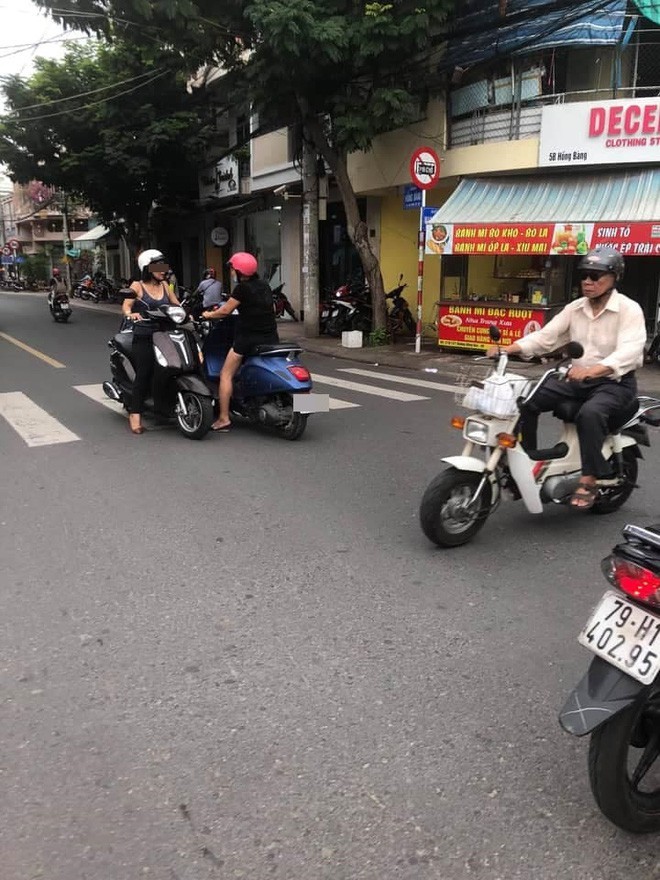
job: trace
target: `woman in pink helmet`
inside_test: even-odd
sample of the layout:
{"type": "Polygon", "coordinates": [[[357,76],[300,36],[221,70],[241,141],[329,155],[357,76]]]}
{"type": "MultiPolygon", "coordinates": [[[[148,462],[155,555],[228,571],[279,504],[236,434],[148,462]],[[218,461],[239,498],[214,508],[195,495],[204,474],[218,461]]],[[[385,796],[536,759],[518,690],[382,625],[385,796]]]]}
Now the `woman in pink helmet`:
{"type": "Polygon", "coordinates": [[[202,313],[203,318],[213,320],[226,317],[236,309],[238,313],[238,320],[233,344],[228,353],[221,372],[219,384],[219,414],[211,429],[222,432],[228,432],[231,425],[229,409],[233,388],[233,378],[244,358],[256,345],[277,343],[279,341],[270,287],[257,276],[257,261],[253,255],[241,251],[233,255],[228,262],[232,272],[232,279],[237,282],[229,298],[220,308],[202,313]]]}

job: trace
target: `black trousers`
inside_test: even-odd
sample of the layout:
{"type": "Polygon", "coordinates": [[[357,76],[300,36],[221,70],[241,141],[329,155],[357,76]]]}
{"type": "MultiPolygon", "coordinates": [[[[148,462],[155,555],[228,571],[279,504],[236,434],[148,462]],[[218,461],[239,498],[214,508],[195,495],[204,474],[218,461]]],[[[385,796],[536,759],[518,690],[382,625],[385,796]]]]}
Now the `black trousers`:
{"type": "Polygon", "coordinates": [[[151,395],[155,362],[154,357],[152,336],[134,336],[132,344],[131,357],[135,372],[135,379],[133,385],[129,413],[134,414],[143,414],[145,399],[151,395]]]}
{"type": "Polygon", "coordinates": [[[604,477],[608,476],[608,467],[602,455],[602,445],[608,433],[624,424],[636,412],[637,385],[634,373],[628,373],[618,382],[607,378],[581,381],[563,381],[550,377],[521,411],[521,427],[524,448],[531,450],[538,448],[537,433],[539,413],[560,409],[560,418],[562,405],[575,402],[581,404],[574,419],[579,439],[582,464],[582,473],[589,476],[604,477]]]}

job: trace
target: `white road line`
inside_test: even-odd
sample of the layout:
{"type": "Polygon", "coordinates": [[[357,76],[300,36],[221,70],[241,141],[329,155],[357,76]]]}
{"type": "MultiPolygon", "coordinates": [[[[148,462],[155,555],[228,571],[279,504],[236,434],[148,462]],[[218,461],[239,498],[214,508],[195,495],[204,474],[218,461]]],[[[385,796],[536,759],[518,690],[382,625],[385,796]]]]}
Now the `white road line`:
{"type": "Polygon", "coordinates": [[[117,414],[127,417],[127,414],[121,404],[108,398],[105,394],[100,384],[91,384],[89,385],[83,385],[73,386],[77,391],[94,401],[101,404],[117,414]]]}
{"type": "Polygon", "coordinates": [[[329,406],[330,410],[339,409],[355,408],[359,408],[361,404],[354,403],[339,399],[331,396],[329,399],[329,406]]]}
{"type": "Polygon", "coordinates": [[[407,393],[349,381],[334,377],[319,374],[314,371],[313,376],[314,383],[329,385],[345,389],[406,402],[426,400],[430,398],[407,393]]]}
{"type": "Polygon", "coordinates": [[[455,392],[461,389],[459,386],[444,384],[427,380],[396,376],[396,375],[355,368],[340,368],[339,372],[352,374],[372,378],[376,378],[387,381],[445,392],[455,392]]]}
{"type": "Polygon", "coordinates": [[[0,416],[4,417],[9,424],[30,447],[43,446],[79,441],[80,437],[72,432],[21,392],[0,393],[0,416]]]}

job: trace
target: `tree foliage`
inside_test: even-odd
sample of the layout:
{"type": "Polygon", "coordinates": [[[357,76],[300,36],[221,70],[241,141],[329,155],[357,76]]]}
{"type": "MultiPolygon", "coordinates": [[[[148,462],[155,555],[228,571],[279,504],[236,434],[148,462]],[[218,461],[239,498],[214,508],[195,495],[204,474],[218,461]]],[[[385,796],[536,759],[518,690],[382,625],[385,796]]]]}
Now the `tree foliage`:
{"type": "Polygon", "coordinates": [[[14,180],[25,182],[35,179],[79,197],[107,223],[121,226],[135,247],[148,239],[148,219],[154,202],[161,206],[180,206],[196,196],[198,163],[211,130],[205,123],[201,102],[187,93],[183,74],[172,69],[165,54],[161,61],[116,39],[113,43],[92,41],[85,47],[71,45],[61,61],[36,58],[34,74],[25,80],[15,76],[5,80],[2,86],[10,112],[0,119],[0,161],[6,163],[14,180]]]}
{"type": "Polygon", "coordinates": [[[227,106],[244,103],[258,111],[261,129],[301,123],[306,137],[312,141],[335,175],[346,210],[349,234],[359,252],[374,295],[378,323],[383,325],[385,316],[382,280],[346,169],[346,155],[354,150],[368,150],[377,135],[406,125],[416,118],[432,74],[433,40],[454,0],[392,0],[388,2],[357,2],[353,0],[135,0],[38,0],[58,21],[108,38],[160,44],[179,56],[183,69],[193,73],[201,64],[218,65],[227,73],[219,86],[227,106]]]}

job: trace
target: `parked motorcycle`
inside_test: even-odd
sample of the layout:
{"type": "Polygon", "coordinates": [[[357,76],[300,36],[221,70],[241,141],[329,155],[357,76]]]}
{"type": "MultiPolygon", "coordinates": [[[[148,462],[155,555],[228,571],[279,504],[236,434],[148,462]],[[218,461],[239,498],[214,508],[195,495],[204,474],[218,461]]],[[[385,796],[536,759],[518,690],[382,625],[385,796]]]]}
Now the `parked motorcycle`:
{"type": "Polygon", "coordinates": [[[402,295],[403,290],[407,287],[407,283],[403,283],[403,273],[399,277],[398,286],[385,295],[385,300],[392,299],[392,309],[388,312],[387,319],[387,328],[389,333],[394,336],[398,333],[406,332],[413,333],[416,331],[416,322],[410,310],[408,302],[402,295]]]}
{"type": "MultiPolygon", "coordinates": [[[[529,512],[539,514],[547,503],[568,504],[581,476],[581,460],[575,420],[580,403],[571,401],[559,405],[554,414],[564,422],[561,439],[553,448],[526,451],[518,440],[521,405],[530,401],[550,375],[565,379],[571,367],[571,360],[583,356],[582,346],[573,342],[567,346],[567,357],[536,381],[507,371],[508,356],[502,353],[493,372],[482,382],[471,384],[462,405],[477,410],[464,418],[452,418],[452,426],[461,430],[466,443],[461,454],[443,459],[447,466],[427,487],[420,506],[421,527],[428,538],[442,548],[465,544],[475,536],[498,506],[506,490],[515,499],[522,499],[529,512]]],[[[611,466],[610,476],[597,480],[598,496],[591,510],[595,514],[611,513],[621,507],[636,487],[641,445],[650,446],[646,424],[660,424],[650,413],[660,407],[660,399],[640,397],[629,412],[622,412],[620,422],[605,441],[602,453],[611,466]]],[[[491,328],[491,339],[496,343],[499,338],[498,328],[491,328]]]]}
{"type": "Polygon", "coordinates": [[[66,293],[58,293],[52,290],[48,296],[47,300],[50,313],[55,322],[67,323],[71,315],[72,311],[69,299],[66,293]]]}
{"type": "Polygon", "coordinates": [[[86,301],[91,301],[94,303],[99,303],[99,294],[96,288],[93,278],[88,274],[80,279],[77,283],[73,285],[72,294],[73,298],[79,298],[86,301]]]}
{"type": "MultiPolygon", "coordinates": [[[[304,434],[309,414],[329,411],[329,395],[312,393],[312,381],[309,371],[300,361],[301,347],[293,342],[257,345],[253,353],[245,357],[234,379],[230,410],[232,415],[253,424],[263,426],[284,439],[297,440],[304,434]]],[[[227,353],[232,344],[236,317],[230,316],[217,321],[199,321],[198,325],[203,341],[204,370],[210,392],[217,394],[219,376],[227,353]]]]}
{"type": "Polygon", "coordinates": [[[602,570],[613,589],[604,593],[577,640],[595,654],[585,675],[570,695],[560,713],[560,722],[564,730],[576,736],[591,735],[588,764],[590,785],[598,807],[609,820],[624,830],[635,833],[660,832],[660,780],[658,773],[660,750],[660,526],[626,525],[623,530],[624,541],[613,548],[612,553],[602,561],[602,570]]]}
{"type": "MultiPolygon", "coordinates": [[[[214,417],[212,396],[202,371],[200,349],[191,324],[187,323],[186,310],[178,306],[165,305],[155,309],[143,310],[144,317],[153,323],[153,347],[155,363],[153,388],[155,393],[146,401],[146,411],[175,418],[180,432],[190,439],[202,439],[209,431],[214,417]]],[[[110,399],[121,402],[127,409],[130,403],[134,374],[134,367],[131,357],[134,324],[130,324],[115,335],[109,342],[112,379],[103,383],[103,390],[110,399]]]]}
{"type": "Polygon", "coordinates": [[[276,318],[283,318],[285,313],[289,315],[293,320],[297,322],[298,318],[286,295],[283,291],[285,284],[283,283],[272,290],[274,308],[275,312],[276,318]]]}
{"type": "Polygon", "coordinates": [[[362,280],[354,279],[353,281],[339,286],[325,301],[321,306],[319,327],[320,333],[339,338],[344,331],[359,330],[370,333],[372,322],[372,313],[368,289],[362,280]]]}

